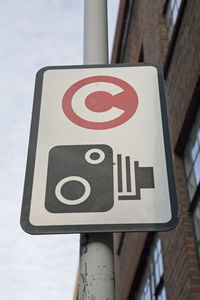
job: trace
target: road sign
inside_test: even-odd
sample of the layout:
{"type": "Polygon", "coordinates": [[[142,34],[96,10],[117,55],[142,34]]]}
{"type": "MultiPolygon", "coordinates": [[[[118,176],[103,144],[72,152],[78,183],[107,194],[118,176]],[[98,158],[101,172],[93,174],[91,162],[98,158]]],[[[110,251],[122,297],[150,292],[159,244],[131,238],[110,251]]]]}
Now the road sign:
{"type": "Polygon", "coordinates": [[[21,217],[21,224],[24,230],[33,234],[58,233],[125,231],[156,231],[169,230],[177,225],[177,204],[171,157],[167,119],[162,75],[158,68],[151,64],[128,65],[118,65],[104,65],[61,67],[45,67],[37,73],[30,140],[21,217]]]}

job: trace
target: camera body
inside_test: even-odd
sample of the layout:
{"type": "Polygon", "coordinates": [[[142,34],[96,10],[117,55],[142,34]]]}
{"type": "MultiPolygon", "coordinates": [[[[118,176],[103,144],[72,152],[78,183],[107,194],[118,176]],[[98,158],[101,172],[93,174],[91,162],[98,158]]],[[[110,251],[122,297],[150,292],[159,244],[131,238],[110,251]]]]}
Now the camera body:
{"type": "Polygon", "coordinates": [[[45,200],[45,206],[48,211],[54,213],[104,212],[110,210],[114,204],[113,179],[113,149],[107,145],[72,145],[68,146],[62,145],[52,148],[49,152],[48,171],[45,200]]]}

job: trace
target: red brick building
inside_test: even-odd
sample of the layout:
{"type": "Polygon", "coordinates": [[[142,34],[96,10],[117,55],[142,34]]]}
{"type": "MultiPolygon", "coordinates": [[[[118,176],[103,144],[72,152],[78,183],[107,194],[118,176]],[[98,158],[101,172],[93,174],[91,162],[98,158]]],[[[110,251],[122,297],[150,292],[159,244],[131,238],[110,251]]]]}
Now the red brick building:
{"type": "Polygon", "coordinates": [[[116,300],[145,299],[179,300],[200,299],[200,170],[200,56],[200,0],[121,0],[120,5],[112,58],[112,63],[127,63],[148,62],[158,64],[163,70],[165,80],[167,104],[172,151],[180,218],[178,226],[173,231],[162,233],[118,233],[114,234],[115,252],[116,300]]]}

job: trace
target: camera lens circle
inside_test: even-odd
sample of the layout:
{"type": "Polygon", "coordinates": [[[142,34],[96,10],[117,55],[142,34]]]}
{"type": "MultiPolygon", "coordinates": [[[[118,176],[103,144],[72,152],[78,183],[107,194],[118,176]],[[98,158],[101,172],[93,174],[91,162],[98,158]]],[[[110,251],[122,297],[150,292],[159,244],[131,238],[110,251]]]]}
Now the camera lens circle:
{"type": "Polygon", "coordinates": [[[98,164],[102,162],[105,158],[105,154],[102,150],[94,148],[89,150],[88,150],[85,155],[85,158],[88,163],[93,164],[98,164]]]}
{"type": "Polygon", "coordinates": [[[55,194],[58,200],[63,203],[69,205],[75,205],[79,204],[83,202],[89,197],[91,190],[90,183],[89,185],[88,181],[81,177],[77,176],[68,176],[70,177],[66,177],[59,181],[55,189],[55,194]],[[85,189],[84,194],[80,197],[76,199],[69,199],[63,196],[61,192],[61,190],[64,184],[65,184],[71,181],[77,181],[83,184],[83,185],[85,189]]]}

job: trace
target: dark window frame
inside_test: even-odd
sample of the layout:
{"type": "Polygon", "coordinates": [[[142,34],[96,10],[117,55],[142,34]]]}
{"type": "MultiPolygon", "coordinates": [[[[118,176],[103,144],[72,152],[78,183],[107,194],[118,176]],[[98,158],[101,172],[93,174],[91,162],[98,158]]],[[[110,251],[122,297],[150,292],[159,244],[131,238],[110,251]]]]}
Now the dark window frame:
{"type": "MultiPolygon", "coordinates": [[[[200,181],[196,183],[195,192],[192,196],[189,195],[189,191],[188,193],[189,203],[188,214],[190,215],[192,223],[195,241],[196,247],[197,257],[199,265],[199,269],[200,267],[200,239],[199,234],[200,230],[200,228],[198,233],[197,231],[195,221],[195,215],[197,208],[198,210],[198,205],[200,205],[200,181]]],[[[188,138],[187,142],[189,142],[189,137],[192,131],[193,126],[197,123],[196,118],[197,115],[200,116],[200,104],[199,107],[197,107],[195,118],[193,120],[192,125],[190,131],[189,135],[188,133],[188,138]]],[[[188,177],[186,173],[187,185],[188,188],[188,181],[190,174],[189,172],[188,177]]],[[[195,160],[200,152],[200,144],[198,150],[195,160]]],[[[197,140],[199,141],[198,135],[198,131],[197,134],[195,138],[195,142],[197,140]]],[[[192,165],[191,169],[191,173],[192,172],[194,165],[192,165]]],[[[185,151],[187,143],[186,142],[184,149],[184,151],[185,151]]],[[[185,161],[185,155],[183,155],[183,160],[185,161]]],[[[186,152],[182,153],[184,154],[186,152]]]]}
{"type": "MultiPolygon", "coordinates": [[[[174,26],[171,38],[169,44],[167,55],[165,61],[163,70],[164,72],[164,78],[166,78],[168,74],[169,69],[173,54],[176,42],[180,28],[185,10],[186,5],[188,0],[182,0],[179,10],[175,25],[174,26]]],[[[164,13],[165,15],[166,10],[170,0],[166,0],[163,10],[163,17],[165,18],[164,13]]]]}
{"type": "Polygon", "coordinates": [[[182,0],[171,0],[166,0],[164,6],[163,13],[165,21],[167,32],[168,41],[170,42],[178,17],[180,8],[181,8],[181,4],[182,0]],[[174,19],[174,12],[176,12],[176,16],[174,21],[174,19]],[[172,1],[173,1],[173,8],[172,5],[172,1]],[[180,1],[179,5],[178,3],[180,1]],[[178,11],[177,9],[178,7],[178,11]]]}
{"type": "Polygon", "coordinates": [[[124,12],[122,28],[120,37],[119,41],[117,58],[116,59],[116,63],[123,63],[126,49],[127,42],[129,31],[131,20],[133,8],[135,0],[126,0],[126,2],[124,12]]]}

